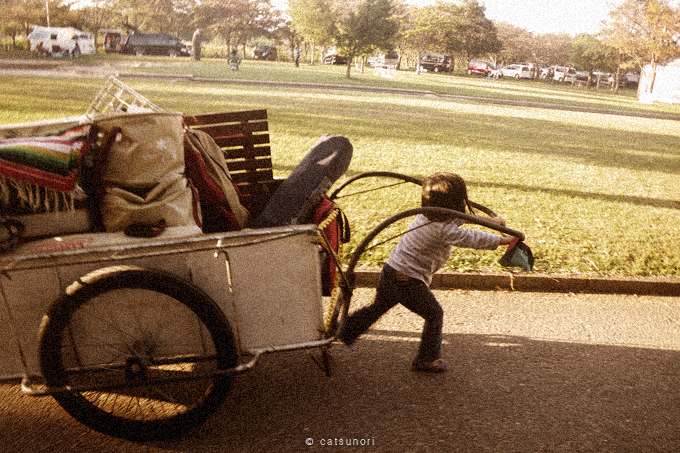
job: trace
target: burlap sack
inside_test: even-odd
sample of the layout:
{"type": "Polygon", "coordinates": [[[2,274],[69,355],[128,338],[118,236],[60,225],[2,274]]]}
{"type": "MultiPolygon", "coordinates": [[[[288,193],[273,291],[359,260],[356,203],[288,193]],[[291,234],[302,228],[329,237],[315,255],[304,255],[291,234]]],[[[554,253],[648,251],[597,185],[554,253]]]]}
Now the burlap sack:
{"type": "Polygon", "coordinates": [[[121,131],[108,153],[104,184],[136,189],[150,189],[169,174],[181,175],[184,171],[183,122],[182,113],[166,113],[148,112],[146,113],[127,113],[103,114],[94,118],[93,122],[104,135],[108,134],[115,128],[120,127],[121,131]]]}
{"type": "Polygon", "coordinates": [[[196,226],[197,232],[201,231],[196,222],[195,217],[193,194],[186,177],[171,175],[162,180],[148,192],[142,192],[134,193],[124,188],[113,186],[106,188],[101,202],[100,209],[103,223],[106,231],[111,232],[124,230],[128,226],[134,223],[156,224],[163,218],[168,226],[196,226]]]}

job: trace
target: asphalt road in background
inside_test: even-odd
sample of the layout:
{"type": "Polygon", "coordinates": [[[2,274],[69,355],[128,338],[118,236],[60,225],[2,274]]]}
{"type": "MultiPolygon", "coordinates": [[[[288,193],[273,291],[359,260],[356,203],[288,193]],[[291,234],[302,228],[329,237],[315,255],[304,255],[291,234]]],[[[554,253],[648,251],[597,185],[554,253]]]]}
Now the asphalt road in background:
{"type": "MultiPolygon", "coordinates": [[[[338,344],[333,347],[333,374],[327,378],[310,357],[314,350],[279,353],[264,356],[252,371],[237,377],[231,394],[220,410],[203,425],[182,438],[160,443],[137,444],[101,435],[76,423],[52,399],[23,396],[18,385],[0,384],[0,450],[4,452],[260,452],[347,451],[386,452],[450,451],[473,452],[679,452],[680,446],[680,297],[539,293],[452,290],[435,292],[445,310],[443,354],[451,366],[446,373],[435,375],[412,373],[408,366],[417,349],[422,322],[418,316],[399,306],[394,308],[351,348],[338,344]]],[[[354,307],[370,302],[374,289],[358,289],[352,301],[354,307]]]]}

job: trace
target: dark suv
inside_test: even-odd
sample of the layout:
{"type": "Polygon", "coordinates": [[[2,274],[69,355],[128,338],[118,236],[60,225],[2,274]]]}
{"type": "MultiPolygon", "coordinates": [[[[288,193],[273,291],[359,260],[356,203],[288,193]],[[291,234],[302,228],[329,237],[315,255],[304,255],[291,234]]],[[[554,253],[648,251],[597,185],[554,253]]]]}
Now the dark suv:
{"type": "Polygon", "coordinates": [[[278,57],[277,55],[277,51],[276,47],[268,45],[259,45],[254,49],[253,54],[253,58],[256,60],[260,60],[277,61],[278,57]]]}
{"type": "Polygon", "coordinates": [[[487,76],[493,71],[495,70],[495,65],[491,62],[480,60],[472,60],[468,63],[467,72],[466,70],[467,75],[475,74],[487,76]]]}
{"type": "Polygon", "coordinates": [[[127,54],[134,54],[138,56],[147,55],[164,55],[172,57],[183,56],[189,56],[189,51],[181,39],[175,36],[161,33],[144,33],[136,31],[128,36],[121,49],[122,53],[127,54]]]}
{"type": "Polygon", "coordinates": [[[448,56],[437,54],[425,54],[421,56],[420,63],[420,67],[426,69],[427,71],[438,72],[445,71],[449,72],[452,71],[450,57],[448,56]]]}

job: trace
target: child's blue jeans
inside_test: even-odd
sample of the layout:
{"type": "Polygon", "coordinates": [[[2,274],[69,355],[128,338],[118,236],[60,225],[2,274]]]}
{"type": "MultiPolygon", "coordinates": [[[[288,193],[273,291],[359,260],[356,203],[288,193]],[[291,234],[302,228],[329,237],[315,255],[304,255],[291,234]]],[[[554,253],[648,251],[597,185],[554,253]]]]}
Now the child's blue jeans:
{"type": "Polygon", "coordinates": [[[386,263],[381,273],[377,288],[375,301],[370,305],[360,309],[349,317],[341,335],[341,339],[348,344],[352,343],[384,314],[398,303],[424,318],[425,322],[422,333],[418,356],[421,360],[432,361],[441,358],[441,351],[443,320],[443,310],[431,291],[424,282],[414,278],[405,277],[386,263]]]}

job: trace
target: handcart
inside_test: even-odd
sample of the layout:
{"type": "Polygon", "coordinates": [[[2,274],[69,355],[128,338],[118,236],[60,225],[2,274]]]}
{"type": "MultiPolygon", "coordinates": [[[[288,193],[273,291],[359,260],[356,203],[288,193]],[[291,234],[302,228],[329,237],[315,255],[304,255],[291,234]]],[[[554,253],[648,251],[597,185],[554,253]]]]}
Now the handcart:
{"type": "MultiPolygon", "coordinates": [[[[338,256],[332,256],[338,272],[339,297],[323,297],[322,272],[319,256],[320,245],[327,241],[318,225],[297,225],[207,234],[176,226],[153,238],[128,237],[121,232],[56,235],[19,244],[0,256],[0,294],[6,328],[0,330],[0,380],[21,380],[22,391],[32,396],[52,396],[74,419],[104,434],[136,441],[165,439],[184,434],[204,421],[220,407],[230,390],[234,376],[252,369],[263,354],[302,349],[320,349],[324,369],[329,372],[329,350],[349,310],[355,267],[370,242],[393,221],[436,208],[418,208],[396,215],[377,226],[355,251],[347,267],[342,266],[338,256]]],[[[98,110],[141,104],[144,109],[153,106],[132,90],[117,83],[117,93],[96,102],[98,110]]],[[[387,172],[356,175],[329,195],[332,200],[354,180],[369,177],[386,177],[419,185],[418,179],[387,172]]],[[[41,130],[43,124],[0,126],[0,136],[11,131],[41,130]]],[[[469,220],[523,238],[520,232],[474,219],[469,220]]]]}

